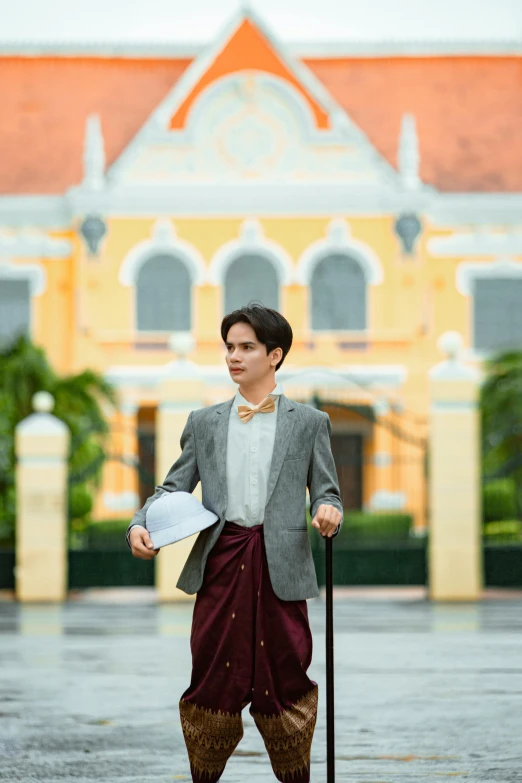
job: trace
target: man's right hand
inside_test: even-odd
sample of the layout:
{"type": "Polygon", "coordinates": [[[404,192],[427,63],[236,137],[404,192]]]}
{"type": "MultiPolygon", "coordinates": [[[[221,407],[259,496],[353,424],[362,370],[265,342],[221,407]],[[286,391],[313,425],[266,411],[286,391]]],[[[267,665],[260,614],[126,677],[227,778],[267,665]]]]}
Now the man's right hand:
{"type": "Polygon", "coordinates": [[[131,546],[132,554],[136,557],[141,559],[150,560],[157,556],[160,550],[154,550],[152,542],[150,538],[148,530],[145,527],[137,526],[132,528],[129,534],[129,539],[131,546]]]}

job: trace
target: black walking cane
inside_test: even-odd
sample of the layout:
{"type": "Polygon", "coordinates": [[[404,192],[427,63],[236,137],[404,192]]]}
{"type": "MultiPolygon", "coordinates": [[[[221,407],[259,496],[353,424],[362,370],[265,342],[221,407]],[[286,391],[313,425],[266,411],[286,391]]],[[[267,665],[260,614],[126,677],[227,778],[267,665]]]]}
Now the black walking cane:
{"type": "Polygon", "coordinates": [[[325,541],[326,559],[326,694],[327,700],[326,704],[327,718],[327,783],[335,783],[335,748],[334,725],[334,650],[333,625],[333,537],[326,537],[325,541]]]}

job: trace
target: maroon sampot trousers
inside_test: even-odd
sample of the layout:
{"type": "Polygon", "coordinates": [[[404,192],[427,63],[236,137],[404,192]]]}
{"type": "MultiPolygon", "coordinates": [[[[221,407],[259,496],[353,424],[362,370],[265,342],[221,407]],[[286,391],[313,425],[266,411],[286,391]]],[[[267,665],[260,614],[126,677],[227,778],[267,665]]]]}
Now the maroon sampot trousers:
{"type": "Polygon", "coordinates": [[[191,684],[180,699],[181,722],[193,779],[197,783],[214,783],[219,780],[231,755],[243,736],[241,710],[250,704],[250,712],[263,738],[276,779],[285,783],[307,783],[310,779],[310,751],[317,715],[318,687],[306,674],[312,659],[312,641],[306,601],[281,601],[272,589],[265,552],[262,525],[248,528],[227,521],[207,560],[204,581],[195,601],[191,636],[192,666],[191,684]]]}

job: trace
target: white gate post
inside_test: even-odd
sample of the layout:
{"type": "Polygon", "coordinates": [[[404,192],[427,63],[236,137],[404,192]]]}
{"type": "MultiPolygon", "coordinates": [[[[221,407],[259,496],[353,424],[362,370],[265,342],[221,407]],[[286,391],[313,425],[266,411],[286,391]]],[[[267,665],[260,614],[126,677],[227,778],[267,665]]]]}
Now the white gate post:
{"type": "Polygon", "coordinates": [[[478,397],[480,378],[479,373],[459,360],[458,355],[464,341],[458,332],[447,332],[439,338],[439,346],[448,358],[431,369],[429,373],[431,402],[430,407],[429,454],[430,464],[429,499],[430,513],[429,538],[429,593],[432,600],[479,600],[483,587],[483,562],[481,532],[481,457],[478,397]]]}
{"type": "Polygon", "coordinates": [[[62,601],[66,599],[67,589],[67,461],[69,442],[69,430],[63,422],[51,414],[54,404],[53,395],[43,391],[33,395],[33,407],[35,412],[17,425],[15,433],[16,465],[16,547],[15,592],[17,599],[23,602],[48,601],[62,601]]]}

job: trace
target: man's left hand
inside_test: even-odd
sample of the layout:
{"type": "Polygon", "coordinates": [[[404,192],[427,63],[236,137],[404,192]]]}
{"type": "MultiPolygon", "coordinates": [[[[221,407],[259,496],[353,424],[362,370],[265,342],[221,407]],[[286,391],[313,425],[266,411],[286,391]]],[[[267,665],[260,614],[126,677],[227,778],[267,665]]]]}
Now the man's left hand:
{"type": "Polygon", "coordinates": [[[335,506],[325,504],[321,504],[318,509],[315,516],[312,521],[312,525],[318,529],[323,537],[332,537],[341,522],[343,515],[335,506]]]}

